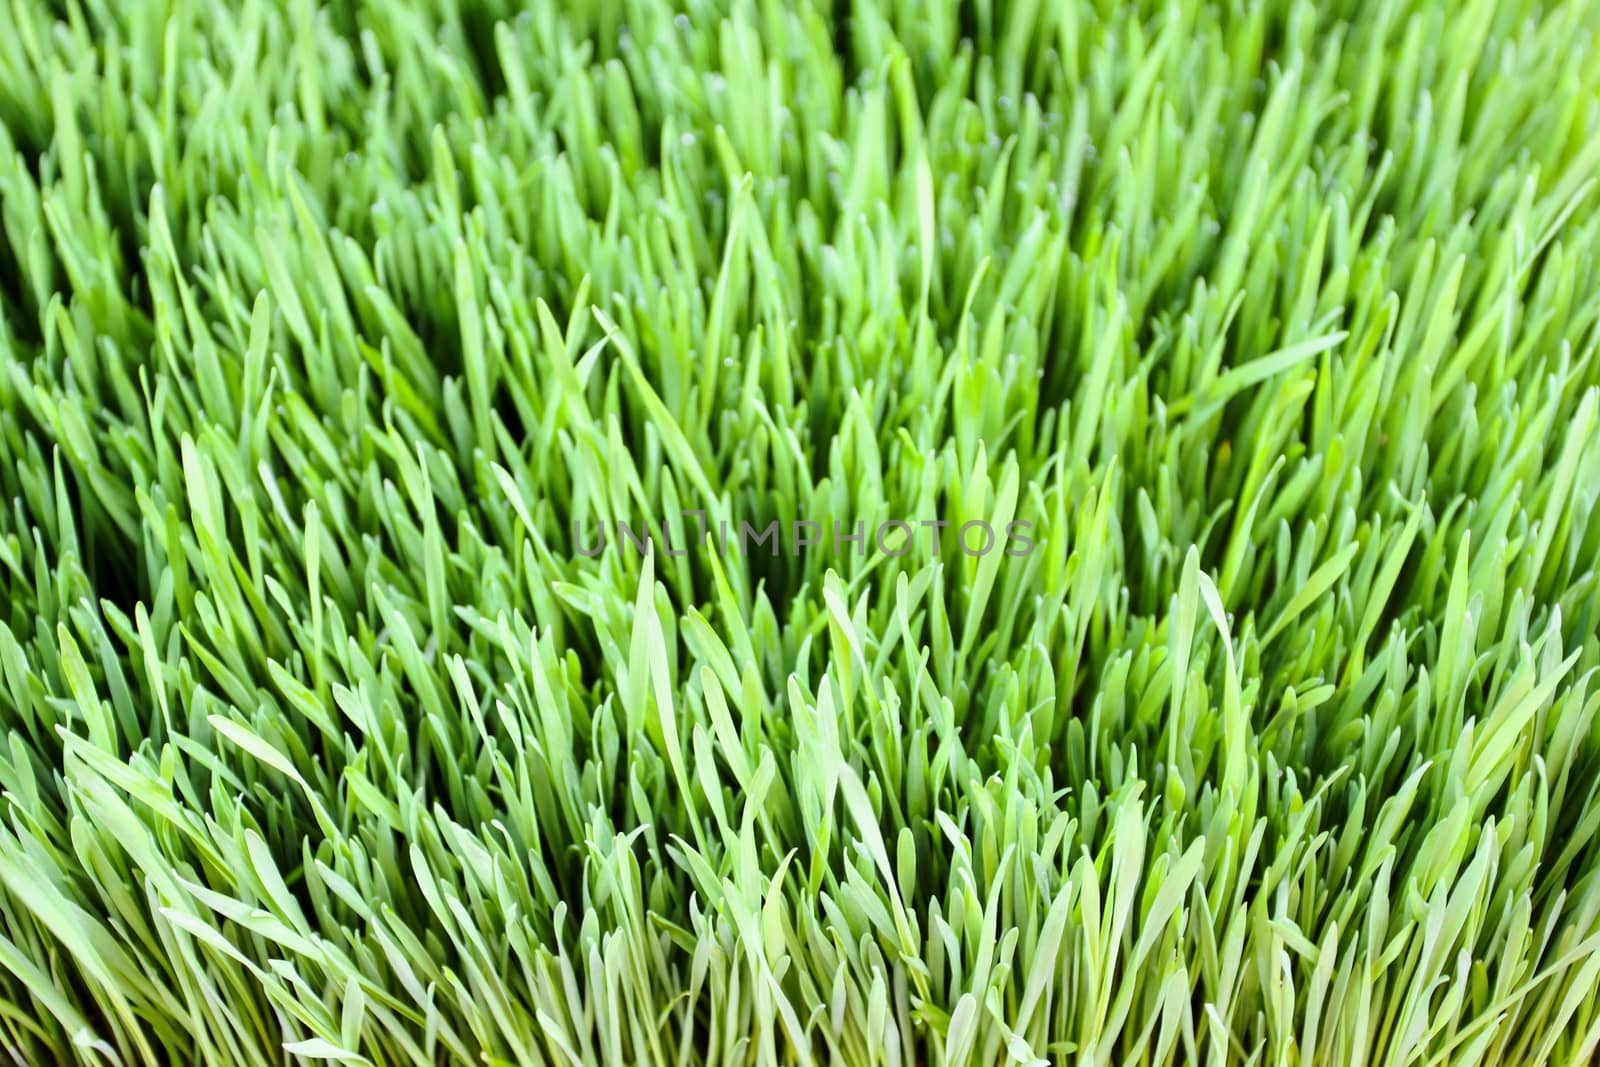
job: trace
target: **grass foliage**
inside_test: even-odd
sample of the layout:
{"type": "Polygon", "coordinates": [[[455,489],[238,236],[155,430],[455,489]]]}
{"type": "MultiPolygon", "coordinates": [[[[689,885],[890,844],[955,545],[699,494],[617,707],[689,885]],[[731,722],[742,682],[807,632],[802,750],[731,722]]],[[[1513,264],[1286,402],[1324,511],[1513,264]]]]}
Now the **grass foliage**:
{"type": "Polygon", "coordinates": [[[1600,60],[1593,0],[1185,0],[1178,2],[647,0],[506,4],[11,0],[0,49],[0,1043],[16,1063],[715,1064],[1493,1064],[1588,1061],[1600,1037],[1600,519],[1600,60]],[[573,526],[647,522],[691,543],[696,510],[713,523],[865,522],[869,540],[804,551],[579,552],[573,526]],[[969,556],[952,540],[887,551],[869,532],[885,520],[1032,523],[1034,552],[969,556]]]}

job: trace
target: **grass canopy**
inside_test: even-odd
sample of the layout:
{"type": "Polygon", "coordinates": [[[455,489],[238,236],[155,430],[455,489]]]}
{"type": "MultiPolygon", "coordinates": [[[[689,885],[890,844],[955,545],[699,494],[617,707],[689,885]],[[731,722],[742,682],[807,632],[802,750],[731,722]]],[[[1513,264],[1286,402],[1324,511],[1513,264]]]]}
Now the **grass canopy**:
{"type": "Polygon", "coordinates": [[[18,1064],[954,1065],[1163,1064],[1406,1067],[1592,1062],[1600,1028],[1600,54],[1595,0],[576,0],[515,7],[504,0],[8,0],[0,55],[0,1056],[18,1064]]]}

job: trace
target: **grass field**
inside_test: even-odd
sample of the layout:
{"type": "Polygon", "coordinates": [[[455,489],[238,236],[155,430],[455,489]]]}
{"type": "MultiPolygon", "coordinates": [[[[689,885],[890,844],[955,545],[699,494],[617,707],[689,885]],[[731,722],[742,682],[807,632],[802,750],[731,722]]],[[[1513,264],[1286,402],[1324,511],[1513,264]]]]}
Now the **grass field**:
{"type": "Polygon", "coordinates": [[[1592,1062],[1600,1023],[1600,5],[1591,0],[1013,0],[550,0],[520,13],[501,2],[9,0],[0,41],[0,1057],[17,1064],[938,1064],[1483,1065],[1592,1062]]]}

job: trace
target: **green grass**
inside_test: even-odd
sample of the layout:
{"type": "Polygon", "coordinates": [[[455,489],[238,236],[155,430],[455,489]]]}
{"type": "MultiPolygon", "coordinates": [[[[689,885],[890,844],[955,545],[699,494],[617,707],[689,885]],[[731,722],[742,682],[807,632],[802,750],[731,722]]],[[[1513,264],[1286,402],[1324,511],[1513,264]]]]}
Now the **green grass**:
{"type": "Polygon", "coordinates": [[[0,41],[0,1057],[15,1063],[968,1064],[1449,1065],[1589,1062],[1600,1039],[1600,362],[1600,6],[1591,1],[902,0],[505,3],[11,0],[0,41]],[[695,511],[712,527],[865,523],[865,540],[790,552],[695,542],[695,511]],[[887,521],[1028,523],[1034,550],[971,556],[950,536],[877,544],[887,521]],[[580,543],[618,521],[667,533],[684,554],[580,543]]]}

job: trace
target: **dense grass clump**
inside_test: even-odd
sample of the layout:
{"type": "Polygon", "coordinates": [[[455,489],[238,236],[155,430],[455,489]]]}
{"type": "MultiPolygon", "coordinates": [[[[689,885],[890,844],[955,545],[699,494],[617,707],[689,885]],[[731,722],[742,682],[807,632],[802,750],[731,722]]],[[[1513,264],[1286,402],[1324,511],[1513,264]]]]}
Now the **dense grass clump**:
{"type": "Polygon", "coordinates": [[[0,1041],[14,1063],[707,1064],[1499,1064],[1588,1062],[1600,1038],[1600,363],[1600,3],[1520,0],[1061,0],[598,0],[562,3],[14,0],[0,35],[0,1041]]]}

